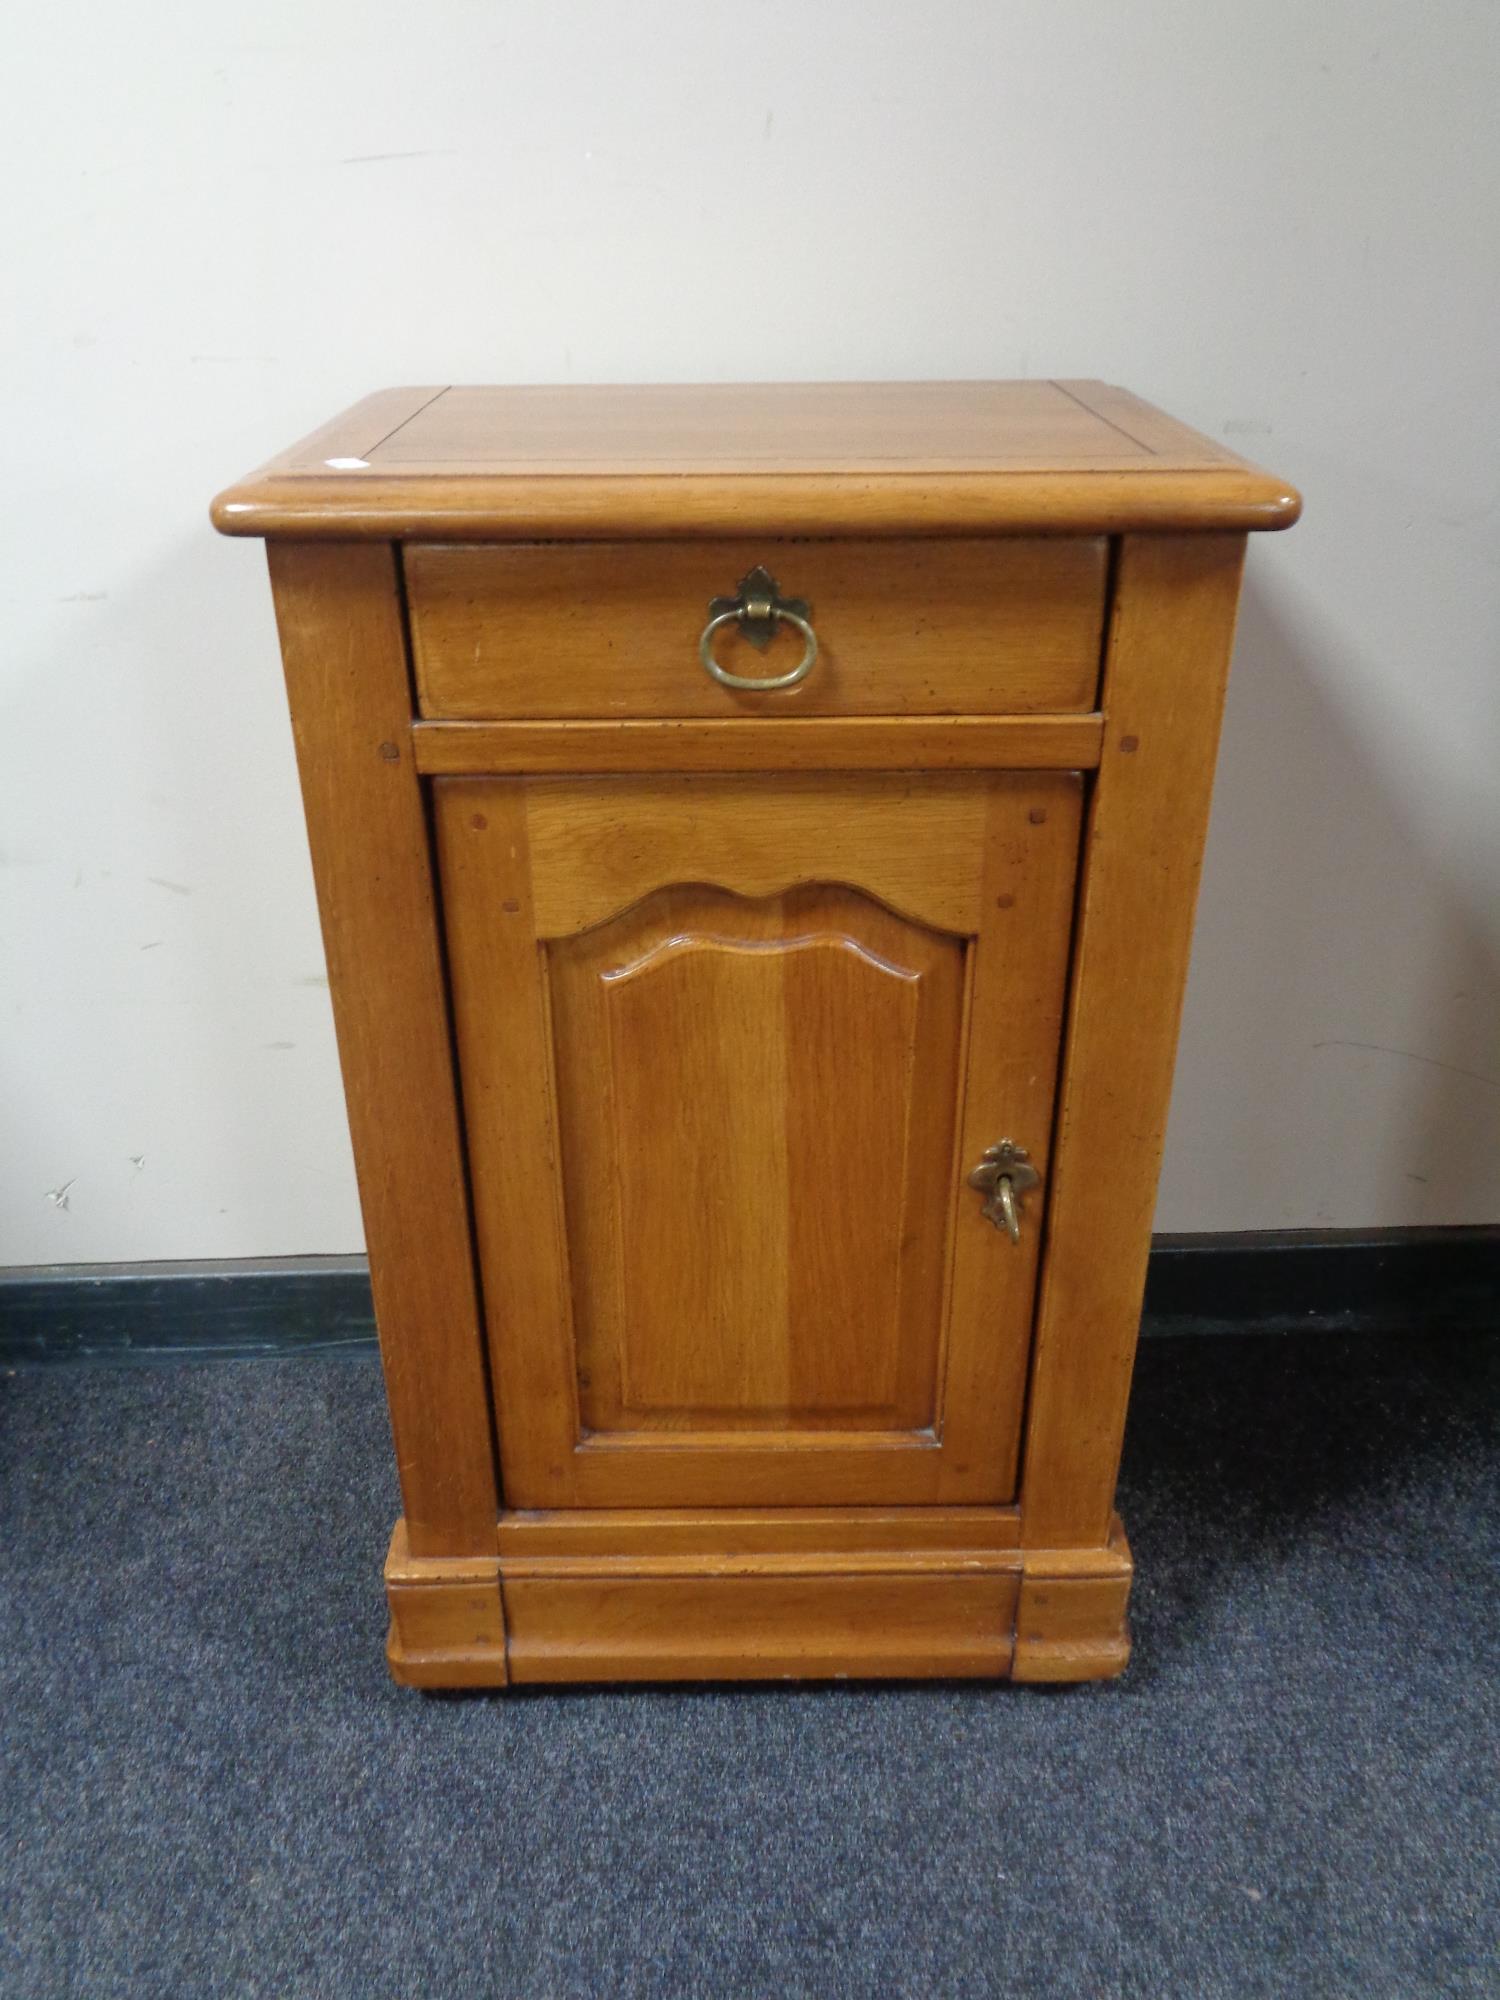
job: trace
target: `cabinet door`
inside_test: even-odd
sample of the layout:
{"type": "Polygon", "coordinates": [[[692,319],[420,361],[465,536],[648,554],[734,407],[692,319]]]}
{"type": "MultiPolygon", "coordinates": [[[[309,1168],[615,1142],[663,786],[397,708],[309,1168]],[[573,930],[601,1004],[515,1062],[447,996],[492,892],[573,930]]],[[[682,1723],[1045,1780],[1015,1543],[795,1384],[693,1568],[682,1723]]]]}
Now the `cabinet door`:
{"type": "Polygon", "coordinates": [[[446,779],[435,785],[448,947],[506,1503],[512,1507],[856,1504],[1003,1501],[1013,1496],[1079,835],[1081,781],[1074,773],[446,779]],[[988,1221],[966,1175],[1002,1137],[1027,1149],[1043,1178],[1024,1198],[1019,1242],[988,1221]]]}

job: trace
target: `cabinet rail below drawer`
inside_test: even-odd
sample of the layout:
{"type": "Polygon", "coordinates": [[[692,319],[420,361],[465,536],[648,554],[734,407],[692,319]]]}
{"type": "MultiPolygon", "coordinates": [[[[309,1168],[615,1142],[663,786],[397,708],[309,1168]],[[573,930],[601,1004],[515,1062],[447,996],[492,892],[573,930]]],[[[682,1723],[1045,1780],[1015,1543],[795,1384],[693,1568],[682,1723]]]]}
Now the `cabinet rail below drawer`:
{"type": "Polygon", "coordinates": [[[1100,763],[1104,721],[1099,713],[1055,715],[697,720],[604,720],[544,722],[416,722],[412,730],[417,770],[428,775],[644,772],[728,772],[754,770],[1093,769],[1100,763]]]}

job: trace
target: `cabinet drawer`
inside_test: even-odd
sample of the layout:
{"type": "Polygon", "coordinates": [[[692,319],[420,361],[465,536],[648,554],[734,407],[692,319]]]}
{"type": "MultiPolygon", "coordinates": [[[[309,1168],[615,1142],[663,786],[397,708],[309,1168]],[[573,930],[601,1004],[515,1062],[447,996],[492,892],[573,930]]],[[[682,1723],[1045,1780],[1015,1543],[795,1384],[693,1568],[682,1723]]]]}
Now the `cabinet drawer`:
{"type": "MultiPolygon", "coordinates": [[[[421,713],[446,719],[951,714],[1086,711],[1094,706],[1105,604],[1107,543],[1102,537],[945,540],[408,545],[405,572],[421,713]],[[787,598],[805,600],[819,646],[813,670],[795,688],[743,692],[716,683],[702,665],[698,644],[714,598],[729,598],[756,564],[769,569],[787,598]]],[[[715,657],[728,671],[748,678],[786,673],[799,660],[803,636],[789,624],[759,653],[732,623],[715,636],[715,657]]]]}

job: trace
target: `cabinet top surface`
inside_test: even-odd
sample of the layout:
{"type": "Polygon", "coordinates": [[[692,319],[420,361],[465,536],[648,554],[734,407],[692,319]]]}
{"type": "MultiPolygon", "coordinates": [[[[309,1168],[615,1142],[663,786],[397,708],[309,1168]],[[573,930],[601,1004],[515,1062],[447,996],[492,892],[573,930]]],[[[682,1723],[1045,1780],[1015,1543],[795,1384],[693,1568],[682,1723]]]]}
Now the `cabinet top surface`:
{"type": "Polygon", "coordinates": [[[215,499],[212,519],[227,534],[509,540],[536,534],[600,536],[743,533],[1038,532],[1277,528],[1295,521],[1301,503],[1292,488],[1132,395],[1103,383],[1034,381],[590,387],[450,387],[389,390],[367,398],[215,499]]]}

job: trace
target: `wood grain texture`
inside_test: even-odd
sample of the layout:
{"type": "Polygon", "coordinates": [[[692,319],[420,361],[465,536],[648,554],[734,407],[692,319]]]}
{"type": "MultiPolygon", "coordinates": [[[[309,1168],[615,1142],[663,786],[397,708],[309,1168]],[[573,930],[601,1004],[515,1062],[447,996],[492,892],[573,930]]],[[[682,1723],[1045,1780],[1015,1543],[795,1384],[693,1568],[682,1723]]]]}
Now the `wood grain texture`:
{"type": "Polygon", "coordinates": [[[409,745],[410,699],[395,563],[389,548],[291,545],[271,546],[270,565],[371,1269],[371,1280],[411,1548],[420,1554],[450,1555],[491,1550],[498,1500],[488,1393],[468,1230],[466,1182],[424,802],[409,745]]]}
{"type": "Polygon", "coordinates": [[[746,719],[733,721],[620,720],[525,723],[417,722],[412,733],[418,770],[427,775],[538,775],[677,771],[702,774],[784,770],[804,771],[1034,769],[1086,770],[1098,764],[1103,719],[1096,714],[1054,716],[746,719]]]}
{"type": "Polygon", "coordinates": [[[572,1500],[572,1463],[580,1432],[577,1378],[572,1353],[550,1020],[532,894],[525,781],[452,780],[434,787],[455,1027],[460,1058],[471,1173],[475,1183],[474,1230],[485,1287],[485,1316],[506,1495],[513,1504],[543,1506],[572,1500]]]}
{"type": "Polygon", "coordinates": [[[911,924],[847,887],[810,886],[756,899],[691,886],[662,889],[613,921],[551,946],[548,956],[582,1424],[589,1430],[919,1429],[933,1426],[946,1242],[927,1221],[952,1169],[966,958],[961,940],[911,924]]]}
{"type": "MultiPolygon", "coordinates": [[[[418,1687],[603,1679],[968,1674],[1069,1681],[1123,1668],[1131,1557],[1111,1512],[1245,533],[1296,519],[1297,494],[1139,399],[1101,383],[391,390],[362,404],[214,503],[225,532],[277,537],[271,560],[406,1512],[387,1564],[393,1674],[418,1687]],[[759,561],[811,606],[823,653],[801,689],[771,696],[720,690],[696,657],[707,606],[759,561]],[[966,1172],[1002,1136],[1026,1146],[1041,1173],[1015,1246],[985,1220],[966,1172]]],[[[735,633],[725,663],[773,672],[783,648],[741,659],[735,633]]]]}
{"type": "Polygon", "coordinates": [[[579,1511],[503,1515],[494,1557],[413,1559],[399,1522],[385,1569],[393,1620],[388,1652],[393,1675],[410,1686],[504,1686],[516,1682],[1004,1675],[1023,1681],[1074,1681],[1118,1674],[1130,1656],[1124,1613],[1132,1561],[1117,1519],[1104,1548],[1019,1551],[1014,1508],[838,1509],[579,1511]]]}
{"type": "Polygon", "coordinates": [[[1124,439],[1157,462],[1232,466],[1242,463],[1232,451],[1122,387],[1100,381],[1057,381],[1053,386],[1124,439]]]}
{"type": "Polygon", "coordinates": [[[919,779],[735,780],[440,780],[436,791],[453,982],[493,1352],[507,1493],[522,1507],[1004,1501],[1011,1477],[1043,1202],[1015,1247],[983,1220],[952,1141],[959,1107],[978,1154],[1014,1125],[1045,1163],[1078,830],[1080,783],[1072,773],[919,779]],[[654,964],[639,993],[600,998],[600,983],[654,964]],[[946,848],[930,835],[956,812],[970,838],[946,848]],[[967,1004],[959,1008],[956,939],[967,938],[967,1004]],[[958,1317],[938,1277],[951,1261],[958,1317]],[[932,1007],[907,995],[932,980],[932,1007]]]}
{"type": "Polygon", "coordinates": [[[1010,1669],[1012,1678],[1021,1682],[1073,1682],[1115,1677],[1128,1665],[1131,1647],[1126,1614],[1133,1567],[1122,1527],[1115,1516],[1105,1548],[1083,1550],[1027,1550],[1016,1610],[1015,1646],[1010,1669]]]}
{"type": "Polygon", "coordinates": [[[983,1326],[986,1338],[951,1346],[945,1362],[944,1403],[948,1411],[973,1410],[981,1420],[950,1433],[954,1445],[934,1499],[969,1498],[976,1469],[989,1496],[1008,1497],[1016,1491],[1019,1425],[987,1419],[982,1413],[1020,1409],[1025,1392],[1039,1263],[1050,1202],[1052,1116],[1071,943],[1083,800],[1082,783],[1075,775],[1040,776],[991,787],[981,890],[982,925],[974,947],[959,1161],[961,1175],[980,1162],[989,1146],[1006,1137],[1028,1150],[1041,1182],[1025,1196],[1021,1241],[1013,1245],[983,1217],[980,1199],[971,1190],[958,1215],[951,1280],[950,1327],[983,1326]],[[1025,782],[1028,800],[1024,815],[1013,811],[1008,787],[1025,782]]]}
{"type": "Polygon", "coordinates": [[[271,465],[286,470],[326,469],[335,458],[361,460],[417,416],[426,406],[447,393],[443,387],[395,387],[373,393],[326,422],[279,453],[271,465]]]}
{"type": "Polygon", "coordinates": [[[393,1677],[402,1684],[429,1687],[506,1685],[506,1635],[497,1555],[420,1559],[412,1556],[405,1520],[396,1523],[385,1566],[385,1581],[391,1621],[386,1654],[393,1677]]]}
{"type": "Polygon", "coordinates": [[[1136,1339],[1244,548],[1243,537],[1128,538],[1120,553],[1104,683],[1105,742],[1089,818],[1062,1090],[1059,1098],[1048,1254],[1039,1303],[1023,1485],[1023,1540],[1030,1546],[1103,1545],[1108,1531],[1136,1339]]]}
{"type": "MultiPolygon", "coordinates": [[[[880,715],[1091,710],[1095,702],[1104,609],[1106,545],[1100,538],[786,542],[762,541],[408,547],[403,558],[422,714],[447,719],[880,715]],[[698,648],[711,600],[729,595],[758,563],[770,569],[787,595],[808,601],[820,648],[812,672],[795,688],[760,692],[724,688],[704,671],[698,648]]],[[[715,639],[718,662],[736,674],[759,678],[788,671],[801,655],[803,636],[788,625],[763,655],[730,628],[715,639]]]]}
{"type": "Polygon", "coordinates": [[[509,1630],[509,1673],[516,1684],[596,1681],[885,1677],[995,1677],[1008,1671],[1019,1578],[1013,1573],[978,1574],[939,1570],[925,1575],[811,1573],[767,1575],[508,1578],[503,1586],[509,1630]]]}
{"type": "MultiPolygon", "coordinates": [[[[1153,455],[1154,447],[1133,438],[1063,385],[1036,380],[1017,382],[959,382],[578,386],[511,388],[453,387],[424,405],[368,454],[382,471],[411,464],[432,471],[555,473],[697,473],[763,471],[799,474],[835,469],[851,472],[1039,467],[1107,468],[1153,455]]],[[[1229,454],[1184,430],[1175,452],[1179,463],[1221,462],[1229,454]]]]}
{"type": "Polygon", "coordinates": [[[217,498],[215,524],[230,534],[461,541],[822,535],[1082,534],[1285,527],[1297,518],[1301,500],[1289,486],[1103,384],[1030,382],[720,385],[704,387],[456,388],[391,392],[362,404],[217,498]]]}
{"type": "Polygon", "coordinates": [[[903,917],[961,936],[979,931],[988,794],[986,782],[969,773],[912,776],[791,773],[781,776],[629,776],[531,781],[525,792],[537,935],[562,937],[607,920],[659,887],[682,881],[725,888],[745,896],[766,896],[818,881],[856,883],[903,917]]]}
{"type": "Polygon", "coordinates": [[[1013,1506],[900,1508],[734,1508],[715,1510],[678,1508],[505,1511],[496,1530],[502,1560],[573,1558],[608,1560],[667,1556],[706,1557],[723,1560],[764,1555],[777,1557],[833,1554],[871,1557],[1013,1550],[1019,1546],[1019,1513],[1013,1506]]]}

